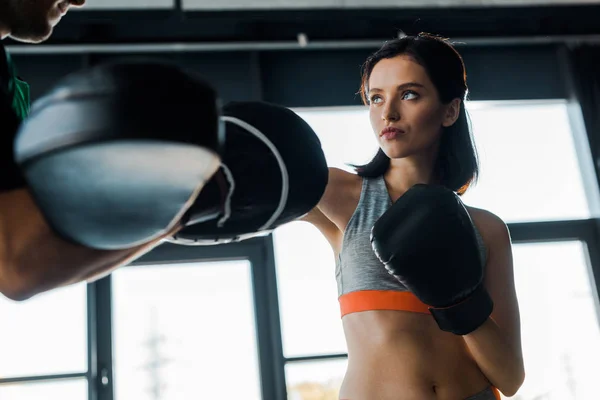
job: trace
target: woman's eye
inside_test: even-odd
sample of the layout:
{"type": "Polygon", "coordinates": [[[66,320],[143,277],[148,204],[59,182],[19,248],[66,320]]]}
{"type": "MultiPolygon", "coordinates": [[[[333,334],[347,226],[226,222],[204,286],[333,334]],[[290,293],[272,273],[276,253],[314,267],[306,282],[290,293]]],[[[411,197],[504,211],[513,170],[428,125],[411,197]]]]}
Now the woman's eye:
{"type": "Polygon", "coordinates": [[[406,91],[403,95],[402,99],[409,100],[414,99],[418,97],[418,93],[417,93],[413,91],[406,91]],[[411,98],[406,98],[409,96],[414,96],[411,98]]]}
{"type": "Polygon", "coordinates": [[[377,104],[381,99],[381,97],[377,95],[371,97],[370,102],[373,104],[377,104]]]}

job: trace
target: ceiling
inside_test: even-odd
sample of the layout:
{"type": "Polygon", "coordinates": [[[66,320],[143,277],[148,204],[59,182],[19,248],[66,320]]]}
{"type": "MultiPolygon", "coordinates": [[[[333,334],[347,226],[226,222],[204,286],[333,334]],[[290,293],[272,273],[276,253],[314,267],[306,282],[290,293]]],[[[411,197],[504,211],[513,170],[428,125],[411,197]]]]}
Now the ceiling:
{"type": "Polygon", "coordinates": [[[87,6],[82,10],[102,10],[163,9],[174,8],[179,1],[183,10],[209,10],[213,11],[222,10],[280,9],[317,9],[321,8],[340,9],[367,8],[412,8],[469,7],[512,6],[553,5],[600,4],[600,0],[232,0],[224,1],[202,0],[87,0],[87,6]]]}
{"type": "Polygon", "coordinates": [[[51,39],[44,44],[76,45],[128,43],[133,44],[231,44],[256,42],[271,45],[276,42],[299,43],[299,36],[306,37],[312,46],[319,42],[380,41],[393,37],[401,31],[407,34],[429,32],[463,40],[470,44],[497,43],[548,42],[600,41],[600,0],[222,0],[87,0],[87,5],[65,17],[57,27],[51,39]]]}

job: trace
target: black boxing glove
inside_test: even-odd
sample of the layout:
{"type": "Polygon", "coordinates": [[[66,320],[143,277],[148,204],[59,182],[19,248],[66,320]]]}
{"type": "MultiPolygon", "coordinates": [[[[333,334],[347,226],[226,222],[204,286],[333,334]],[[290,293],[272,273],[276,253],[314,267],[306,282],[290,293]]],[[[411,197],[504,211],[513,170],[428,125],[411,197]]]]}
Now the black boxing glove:
{"type": "Polygon", "coordinates": [[[194,245],[212,245],[235,242],[268,234],[281,225],[294,221],[314,208],[324,193],[328,180],[328,168],[319,138],[307,122],[290,109],[270,103],[249,101],[228,103],[223,107],[222,114],[226,139],[223,148],[221,169],[208,184],[188,213],[189,222],[169,240],[177,244],[194,245]]]}
{"type": "Polygon", "coordinates": [[[163,236],[180,222],[203,188],[220,166],[219,151],[223,141],[217,94],[214,89],[198,77],[174,65],[156,62],[128,61],[103,65],[72,74],[62,80],[46,95],[34,103],[30,115],[21,125],[14,147],[16,161],[22,170],[33,197],[51,227],[62,238],[90,248],[110,250],[131,248],[163,236]]]}
{"type": "Polygon", "coordinates": [[[465,335],[475,330],[485,322],[492,313],[493,302],[483,284],[484,270],[473,223],[462,201],[453,191],[437,185],[417,184],[411,188],[392,205],[378,220],[372,228],[371,243],[375,252],[388,271],[429,307],[431,313],[441,329],[459,335],[465,335]]]}

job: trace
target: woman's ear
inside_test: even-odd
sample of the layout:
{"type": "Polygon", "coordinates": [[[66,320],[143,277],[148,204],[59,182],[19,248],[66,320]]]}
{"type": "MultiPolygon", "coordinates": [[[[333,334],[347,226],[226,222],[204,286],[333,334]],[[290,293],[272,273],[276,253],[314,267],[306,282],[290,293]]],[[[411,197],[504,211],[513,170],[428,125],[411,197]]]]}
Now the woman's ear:
{"type": "Polygon", "coordinates": [[[460,114],[460,110],[462,105],[462,101],[458,98],[456,98],[449,103],[445,107],[444,117],[442,123],[443,127],[449,127],[453,125],[457,120],[460,114]]]}

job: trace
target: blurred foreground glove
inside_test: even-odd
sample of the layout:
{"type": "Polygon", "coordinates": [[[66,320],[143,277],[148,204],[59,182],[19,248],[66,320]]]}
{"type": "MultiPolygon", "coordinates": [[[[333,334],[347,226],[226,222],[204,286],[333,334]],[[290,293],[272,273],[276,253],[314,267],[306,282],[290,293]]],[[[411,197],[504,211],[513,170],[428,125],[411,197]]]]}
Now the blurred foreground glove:
{"type": "Polygon", "coordinates": [[[122,249],[134,247],[164,235],[179,222],[205,185],[220,166],[219,150],[223,140],[220,126],[217,94],[209,85],[194,75],[175,66],[161,63],[132,61],[104,65],[72,74],[63,79],[46,95],[33,104],[30,116],[22,124],[14,145],[15,158],[22,170],[35,200],[52,228],[65,239],[90,248],[103,249],[122,249]]]}

